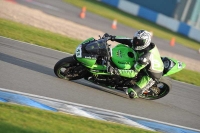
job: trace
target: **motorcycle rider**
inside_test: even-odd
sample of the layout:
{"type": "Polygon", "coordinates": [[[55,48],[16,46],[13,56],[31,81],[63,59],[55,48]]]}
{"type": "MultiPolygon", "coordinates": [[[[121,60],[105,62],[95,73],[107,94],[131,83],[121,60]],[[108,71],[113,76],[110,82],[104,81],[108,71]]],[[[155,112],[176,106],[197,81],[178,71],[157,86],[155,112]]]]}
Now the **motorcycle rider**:
{"type": "Polygon", "coordinates": [[[135,64],[131,69],[127,70],[115,68],[113,67],[115,66],[109,65],[107,67],[109,73],[110,71],[111,75],[118,75],[126,77],[131,78],[135,77],[138,73],[142,71],[142,77],[136,82],[134,86],[125,90],[126,94],[131,98],[138,98],[138,96],[142,91],[144,89],[147,87],[151,87],[155,82],[155,81],[160,79],[163,73],[164,66],[162,61],[158,50],[155,44],[151,42],[151,35],[148,31],[144,30],[138,30],[133,37],[133,39],[127,38],[125,37],[113,36],[106,33],[105,32],[104,36],[109,37],[111,41],[115,41],[129,46],[129,47],[133,48],[133,50],[137,52],[139,57],[135,64]]]}

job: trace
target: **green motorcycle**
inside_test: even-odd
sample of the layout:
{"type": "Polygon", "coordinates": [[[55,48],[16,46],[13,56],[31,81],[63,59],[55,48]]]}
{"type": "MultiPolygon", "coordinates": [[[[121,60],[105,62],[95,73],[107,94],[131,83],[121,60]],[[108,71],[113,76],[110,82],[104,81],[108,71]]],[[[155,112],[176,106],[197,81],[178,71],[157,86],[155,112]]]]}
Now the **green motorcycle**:
{"type": "MultiPolygon", "coordinates": [[[[116,45],[112,50],[107,42],[110,38],[104,36],[97,40],[93,39],[95,38],[90,38],[84,41],[77,47],[74,55],[69,57],[64,58],[57,62],[54,67],[54,72],[56,76],[62,79],[75,80],[83,78],[86,80],[101,86],[106,87],[112,89],[123,91],[125,94],[124,90],[133,86],[141,77],[143,72],[139,72],[136,77],[132,78],[125,77],[117,75],[111,75],[107,70],[107,66],[110,62],[115,66],[120,69],[130,69],[134,65],[138,58],[138,53],[131,48],[125,45],[121,44],[116,45]]],[[[171,85],[170,80],[166,76],[173,74],[181,70],[185,67],[185,64],[174,59],[166,57],[161,57],[164,64],[163,76],[160,80],[155,82],[154,85],[149,88],[145,88],[139,96],[141,98],[149,100],[153,100],[161,98],[167,95],[171,89],[171,85]]]]}

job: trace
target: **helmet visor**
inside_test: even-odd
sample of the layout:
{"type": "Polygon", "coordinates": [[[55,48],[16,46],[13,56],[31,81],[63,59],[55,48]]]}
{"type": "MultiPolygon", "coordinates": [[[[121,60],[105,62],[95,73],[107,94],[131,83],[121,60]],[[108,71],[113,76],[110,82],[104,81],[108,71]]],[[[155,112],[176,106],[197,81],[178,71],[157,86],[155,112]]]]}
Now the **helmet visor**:
{"type": "Polygon", "coordinates": [[[139,39],[136,37],[134,37],[133,40],[133,46],[135,47],[140,46],[144,46],[144,42],[143,39],[139,39]]]}

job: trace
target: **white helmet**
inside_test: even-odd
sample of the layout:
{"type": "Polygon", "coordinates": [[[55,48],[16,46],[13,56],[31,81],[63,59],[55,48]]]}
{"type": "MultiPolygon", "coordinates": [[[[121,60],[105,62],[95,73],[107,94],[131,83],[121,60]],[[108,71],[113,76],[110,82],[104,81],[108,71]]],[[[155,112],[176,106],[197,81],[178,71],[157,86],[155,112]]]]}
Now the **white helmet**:
{"type": "Polygon", "coordinates": [[[151,35],[148,31],[142,30],[140,30],[136,32],[133,38],[133,46],[134,50],[142,50],[149,46],[151,42],[151,35]]]}

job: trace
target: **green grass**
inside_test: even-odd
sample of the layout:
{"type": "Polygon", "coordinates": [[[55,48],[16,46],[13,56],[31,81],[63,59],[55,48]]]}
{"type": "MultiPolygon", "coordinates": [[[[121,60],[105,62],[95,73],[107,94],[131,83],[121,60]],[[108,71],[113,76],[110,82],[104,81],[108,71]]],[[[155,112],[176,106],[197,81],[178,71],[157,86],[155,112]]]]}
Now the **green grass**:
{"type": "MultiPolygon", "coordinates": [[[[95,0],[79,0],[79,2],[76,2],[76,0],[63,0],[65,1],[81,8],[84,6],[86,6],[88,12],[89,11],[99,15],[112,20],[117,19],[118,22],[133,28],[136,29],[144,29],[149,31],[153,31],[153,35],[164,39],[169,40],[173,37],[177,38],[176,39],[176,42],[188,47],[192,49],[198,50],[200,47],[200,43],[187,37],[176,33],[170,30],[146,20],[139,17],[134,16],[130,14],[124,12],[116,8],[95,0]]],[[[87,20],[87,15],[86,18],[87,20]]]]}
{"type": "MultiPolygon", "coordinates": [[[[82,40],[78,40],[61,35],[57,34],[51,32],[36,28],[31,26],[25,25],[0,18],[0,30],[1,28],[0,36],[3,36],[11,38],[22,41],[31,43],[46,47],[54,49],[61,51],[70,53],[74,53],[76,47],[81,41],[82,40]]],[[[200,73],[188,70],[183,70],[171,76],[174,79],[185,82],[200,86],[200,73]]]]}
{"type": "Polygon", "coordinates": [[[191,71],[191,70],[184,69],[179,72],[169,76],[171,77],[171,78],[175,80],[177,80],[191,84],[195,85],[200,86],[200,72],[191,71]]]}
{"type": "Polygon", "coordinates": [[[72,39],[68,37],[58,34],[43,30],[43,29],[36,28],[31,26],[25,25],[7,20],[0,18],[0,36],[3,36],[26,42],[42,46],[58,50],[71,53],[74,52],[74,51],[77,46],[81,41],[81,40],[72,39]]]}
{"type": "Polygon", "coordinates": [[[138,132],[143,133],[153,133],[153,132],[137,128],[119,124],[108,122],[101,121],[77,116],[56,112],[52,112],[38,109],[30,107],[23,106],[6,103],[1,103],[0,101],[0,132],[3,133],[134,133],[138,132]]]}

